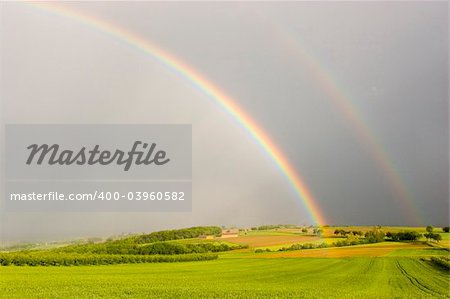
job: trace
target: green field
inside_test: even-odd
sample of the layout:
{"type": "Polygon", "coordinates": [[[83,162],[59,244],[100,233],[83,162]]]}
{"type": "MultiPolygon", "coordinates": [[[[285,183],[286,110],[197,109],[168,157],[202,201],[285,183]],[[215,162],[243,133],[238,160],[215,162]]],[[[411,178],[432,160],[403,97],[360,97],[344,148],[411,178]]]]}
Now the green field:
{"type": "Polygon", "coordinates": [[[0,280],[1,296],[7,298],[27,298],[31,297],[48,298],[144,298],[152,296],[159,298],[195,298],[199,297],[208,298],[220,297],[233,298],[255,298],[259,297],[272,298],[280,297],[311,298],[449,298],[448,273],[438,269],[423,261],[413,258],[382,258],[322,259],[318,258],[286,259],[220,259],[215,261],[168,264],[144,264],[101,266],[57,267],[2,267],[0,280]]]}
{"type": "MultiPolygon", "coordinates": [[[[281,298],[450,298],[449,251],[436,242],[428,243],[421,240],[413,242],[394,242],[388,240],[376,243],[349,246],[266,252],[254,253],[261,244],[266,244],[273,249],[289,243],[317,242],[317,236],[301,234],[294,230],[288,231],[270,230],[259,231],[224,239],[217,237],[213,239],[190,237],[178,240],[179,233],[163,233],[152,237],[165,237],[164,242],[138,243],[149,238],[132,237],[110,243],[119,247],[103,247],[104,243],[79,245],[43,250],[3,252],[0,256],[24,254],[34,258],[48,254],[50,258],[61,255],[68,257],[79,254],[91,256],[100,255],[91,250],[114,250],[132,248],[136,250],[154,244],[167,244],[164,250],[170,249],[172,245],[191,246],[182,248],[200,249],[199,244],[219,245],[225,244],[233,248],[216,253],[220,257],[214,260],[200,261],[159,262],[114,264],[108,257],[128,256],[124,253],[101,252],[109,265],[48,266],[0,266],[0,298],[281,298]],[[442,266],[430,260],[436,257],[443,260],[442,266]]],[[[210,253],[167,254],[166,257],[183,256],[187,257],[210,253]]],[[[343,239],[330,234],[319,239],[343,239]]],[[[443,243],[448,240],[448,234],[444,234],[443,243]]],[[[371,227],[358,227],[370,231],[371,227]]]]}

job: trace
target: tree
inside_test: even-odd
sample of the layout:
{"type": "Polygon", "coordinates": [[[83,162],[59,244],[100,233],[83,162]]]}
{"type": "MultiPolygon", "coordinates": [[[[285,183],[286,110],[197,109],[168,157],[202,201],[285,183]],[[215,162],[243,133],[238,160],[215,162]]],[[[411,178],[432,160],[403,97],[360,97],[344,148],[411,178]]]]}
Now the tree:
{"type": "Polygon", "coordinates": [[[428,233],[423,235],[428,239],[426,240],[430,240],[432,239],[436,241],[437,242],[441,241],[442,240],[442,236],[439,234],[432,233],[428,233]]]}
{"type": "Polygon", "coordinates": [[[443,226],[442,230],[447,233],[450,231],[450,227],[448,226],[444,227],[443,226]]]}
{"type": "MultiPolygon", "coordinates": [[[[393,241],[417,241],[421,236],[421,234],[420,234],[415,231],[402,231],[396,233],[388,232],[386,233],[386,237],[390,238],[393,241]]],[[[427,235],[429,234],[424,234],[427,235]]]]}
{"type": "Polygon", "coordinates": [[[366,231],[365,237],[368,243],[373,243],[382,242],[384,241],[385,233],[378,227],[377,227],[372,230],[367,232],[366,231]]]}
{"type": "Polygon", "coordinates": [[[439,234],[432,234],[432,239],[433,239],[437,242],[441,241],[442,240],[442,236],[439,234]]]}
{"type": "Polygon", "coordinates": [[[434,228],[433,227],[432,225],[428,225],[426,228],[427,234],[424,234],[425,238],[426,236],[427,241],[431,241],[429,240],[432,239],[433,233],[432,233],[434,228]]]}

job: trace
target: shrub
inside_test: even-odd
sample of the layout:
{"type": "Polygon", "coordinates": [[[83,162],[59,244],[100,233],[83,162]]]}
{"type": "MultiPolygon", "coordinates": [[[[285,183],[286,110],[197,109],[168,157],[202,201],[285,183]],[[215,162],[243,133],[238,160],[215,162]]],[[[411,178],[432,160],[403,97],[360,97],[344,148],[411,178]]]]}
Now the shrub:
{"type": "Polygon", "coordinates": [[[366,240],[368,243],[372,243],[383,242],[385,237],[385,233],[380,229],[377,227],[370,231],[366,232],[365,236],[366,240]]]}
{"type": "MultiPolygon", "coordinates": [[[[306,243],[302,244],[294,244],[289,247],[283,247],[277,250],[280,251],[287,251],[302,250],[320,248],[324,248],[329,247],[326,243],[316,244],[309,243],[306,243]]],[[[267,248],[266,250],[268,250],[267,248]]]]}
{"type": "Polygon", "coordinates": [[[449,270],[450,270],[450,261],[444,257],[431,257],[431,262],[437,266],[444,269],[449,270]]]}
{"type": "Polygon", "coordinates": [[[396,233],[388,232],[386,235],[386,236],[394,241],[414,241],[418,240],[421,236],[422,235],[415,231],[403,231],[396,233]]]}

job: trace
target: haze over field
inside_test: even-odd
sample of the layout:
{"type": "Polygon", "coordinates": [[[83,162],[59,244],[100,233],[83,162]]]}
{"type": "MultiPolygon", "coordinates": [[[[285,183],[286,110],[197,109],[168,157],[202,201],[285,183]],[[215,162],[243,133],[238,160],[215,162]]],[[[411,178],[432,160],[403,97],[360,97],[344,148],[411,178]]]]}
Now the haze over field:
{"type": "MultiPolygon", "coordinates": [[[[448,128],[448,3],[330,3],[64,3],[68,7],[107,21],[145,38],[191,66],[228,94],[265,129],[309,186],[329,224],[447,225],[449,221],[448,128]],[[390,160],[386,162],[397,173],[410,196],[407,201],[400,201],[388,175],[367,144],[367,138],[376,142],[390,160]],[[353,108],[364,126],[359,126],[345,115],[353,108]],[[408,204],[418,210],[420,217],[407,216],[408,204]]],[[[209,224],[246,226],[270,223],[310,224],[312,219],[274,164],[237,122],[191,83],[140,50],[75,20],[20,3],[1,3],[1,116],[4,123],[191,123],[193,130],[193,213],[76,213],[50,214],[1,212],[1,240],[38,239],[54,239],[87,235],[102,235],[209,224]]]]}

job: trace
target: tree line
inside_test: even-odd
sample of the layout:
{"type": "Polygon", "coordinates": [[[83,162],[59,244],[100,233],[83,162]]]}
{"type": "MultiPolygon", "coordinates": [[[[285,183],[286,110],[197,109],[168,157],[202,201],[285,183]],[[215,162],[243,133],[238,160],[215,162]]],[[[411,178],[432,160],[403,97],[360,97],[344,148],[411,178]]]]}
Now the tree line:
{"type": "Polygon", "coordinates": [[[87,265],[129,263],[173,262],[184,261],[192,261],[216,259],[217,255],[211,253],[219,252],[248,247],[249,246],[217,242],[188,243],[184,244],[171,240],[176,240],[194,238],[204,235],[215,235],[217,236],[221,234],[221,227],[208,226],[206,227],[194,227],[183,229],[161,231],[143,235],[130,237],[118,240],[110,240],[100,243],[90,242],[86,244],[75,244],[64,247],[48,250],[31,251],[25,250],[16,252],[0,253],[0,265],[87,265]]]}
{"type": "Polygon", "coordinates": [[[73,253],[107,254],[149,255],[153,255],[157,254],[164,255],[186,254],[195,253],[220,252],[245,248],[249,246],[216,242],[190,243],[183,244],[171,241],[161,242],[156,242],[142,245],[138,244],[130,244],[127,242],[119,242],[116,241],[112,242],[108,242],[93,244],[73,245],[53,250],[58,252],[73,253]]]}
{"type": "Polygon", "coordinates": [[[174,255],[124,255],[102,254],[88,254],[66,253],[59,253],[48,251],[35,251],[31,252],[0,253],[0,265],[5,266],[13,265],[20,266],[66,266],[89,265],[104,265],[130,263],[159,263],[176,262],[199,261],[213,260],[218,258],[218,255],[214,254],[196,254],[174,255]]]}
{"type": "Polygon", "coordinates": [[[203,235],[221,236],[222,228],[215,226],[204,226],[200,227],[194,227],[182,229],[171,230],[167,230],[155,232],[134,237],[134,242],[138,244],[151,243],[162,241],[177,240],[182,239],[197,238],[203,235]]]}

